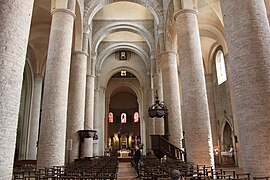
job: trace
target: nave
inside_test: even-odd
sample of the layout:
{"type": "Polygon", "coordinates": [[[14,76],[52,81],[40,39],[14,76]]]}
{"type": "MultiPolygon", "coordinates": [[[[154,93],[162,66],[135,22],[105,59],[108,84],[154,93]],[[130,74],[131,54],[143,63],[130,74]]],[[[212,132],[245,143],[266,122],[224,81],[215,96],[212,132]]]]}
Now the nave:
{"type": "MultiPolygon", "coordinates": [[[[60,167],[60,174],[54,174],[64,176],[66,171],[63,166],[79,158],[104,156],[109,149],[113,153],[120,151],[123,157],[128,153],[125,149],[131,149],[138,139],[143,149],[144,156],[152,146],[151,135],[166,136],[168,141],[180,150],[184,150],[188,162],[208,166],[235,165],[254,176],[270,176],[270,93],[269,89],[270,69],[270,30],[269,26],[270,8],[270,0],[231,1],[221,0],[95,0],[7,0],[0,3],[0,85],[0,179],[8,180],[12,179],[14,163],[18,160],[35,160],[37,165],[19,173],[29,173],[34,176],[49,176],[55,172],[54,168],[60,167]],[[149,116],[149,107],[156,107],[158,99],[163,107],[164,112],[149,116]],[[88,132],[96,132],[97,136],[89,137],[88,132]],[[86,132],[87,136],[81,137],[79,132],[86,132]],[[36,167],[43,169],[37,172],[36,167]]],[[[159,108],[150,108],[156,112],[160,112],[159,108]]],[[[78,176],[86,175],[79,172],[78,176]]]]}

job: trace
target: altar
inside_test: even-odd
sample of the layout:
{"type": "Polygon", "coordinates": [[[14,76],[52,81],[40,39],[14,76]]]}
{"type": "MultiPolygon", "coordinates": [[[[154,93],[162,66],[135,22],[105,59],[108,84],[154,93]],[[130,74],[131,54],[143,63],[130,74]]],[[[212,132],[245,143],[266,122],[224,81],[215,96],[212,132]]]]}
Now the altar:
{"type": "Polygon", "coordinates": [[[222,164],[226,164],[233,165],[235,164],[234,159],[234,157],[227,151],[225,152],[221,152],[221,158],[222,164]]]}
{"type": "Polygon", "coordinates": [[[123,158],[129,157],[130,151],[128,150],[119,150],[118,153],[119,154],[121,155],[118,157],[123,158]]]}

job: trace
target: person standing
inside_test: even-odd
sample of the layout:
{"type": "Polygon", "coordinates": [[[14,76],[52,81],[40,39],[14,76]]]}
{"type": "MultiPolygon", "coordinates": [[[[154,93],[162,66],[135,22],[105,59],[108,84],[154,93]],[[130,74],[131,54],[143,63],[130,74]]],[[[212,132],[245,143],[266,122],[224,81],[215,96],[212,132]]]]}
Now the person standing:
{"type": "Polygon", "coordinates": [[[139,165],[141,158],[141,152],[138,146],[136,144],[134,148],[135,148],[134,156],[135,164],[135,169],[137,173],[137,177],[139,177],[140,176],[139,171],[139,165]]]}

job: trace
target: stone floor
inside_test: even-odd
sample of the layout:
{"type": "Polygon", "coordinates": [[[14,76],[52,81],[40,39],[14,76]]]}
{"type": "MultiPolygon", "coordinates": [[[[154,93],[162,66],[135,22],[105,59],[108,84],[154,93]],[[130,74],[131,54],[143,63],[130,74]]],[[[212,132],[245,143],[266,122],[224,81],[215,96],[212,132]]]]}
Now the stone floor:
{"type": "Polygon", "coordinates": [[[134,180],[138,179],[135,177],[137,176],[133,168],[132,167],[130,162],[119,162],[119,165],[117,179],[120,180],[134,180]]]}

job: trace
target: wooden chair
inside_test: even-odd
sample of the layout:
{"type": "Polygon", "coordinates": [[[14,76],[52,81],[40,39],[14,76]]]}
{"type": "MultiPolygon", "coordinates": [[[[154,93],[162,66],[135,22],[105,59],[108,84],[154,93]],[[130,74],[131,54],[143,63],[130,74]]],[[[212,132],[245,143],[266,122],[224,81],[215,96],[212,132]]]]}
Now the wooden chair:
{"type": "Polygon", "coordinates": [[[253,177],[254,180],[269,180],[270,178],[270,176],[256,176],[258,177],[253,177]]]}
{"type": "Polygon", "coordinates": [[[250,180],[250,177],[251,173],[236,173],[236,178],[247,178],[245,179],[250,180]]]}

